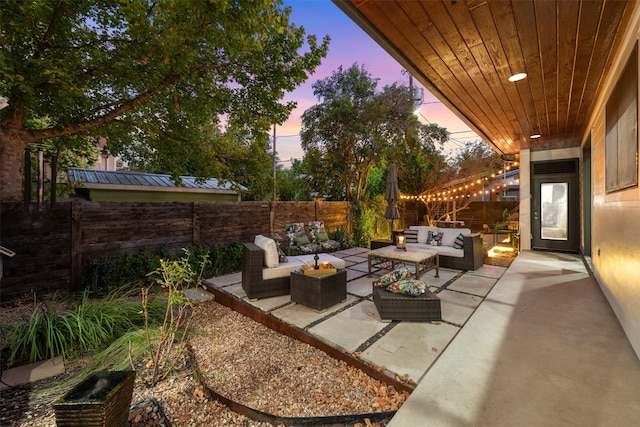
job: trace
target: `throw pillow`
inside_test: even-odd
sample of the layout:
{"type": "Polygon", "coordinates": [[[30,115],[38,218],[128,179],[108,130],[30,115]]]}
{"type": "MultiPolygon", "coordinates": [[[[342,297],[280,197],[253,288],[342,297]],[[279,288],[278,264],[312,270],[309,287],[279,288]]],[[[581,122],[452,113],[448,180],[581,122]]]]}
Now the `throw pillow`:
{"type": "Polygon", "coordinates": [[[403,233],[404,233],[405,237],[405,242],[408,243],[418,243],[418,230],[415,230],[405,229],[403,233]]]}
{"type": "Polygon", "coordinates": [[[376,281],[373,282],[374,286],[381,287],[386,287],[400,280],[409,278],[412,274],[411,270],[405,267],[401,267],[393,271],[382,276],[376,281]]]}
{"type": "Polygon", "coordinates": [[[453,247],[456,249],[463,249],[464,242],[464,238],[462,233],[460,233],[456,238],[454,242],[453,247]]]}
{"type": "Polygon", "coordinates": [[[439,233],[435,233],[435,234],[433,237],[436,246],[442,246],[442,241],[444,234],[443,232],[437,232],[439,233]]]}
{"type": "Polygon", "coordinates": [[[428,287],[429,286],[425,283],[415,279],[404,279],[399,281],[388,286],[386,289],[391,292],[396,293],[412,296],[418,296],[425,293],[428,287]]]}
{"type": "Polygon", "coordinates": [[[264,251],[264,263],[265,267],[270,268],[274,268],[279,266],[279,260],[278,247],[274,240],[265,236],[261,235],[255,235],[254,243],[264,251]]]}
{"type": "Polygon", "coordinates": [[[329,240],[328,234],[325,232],[323,233],[318,233],[316,234],[316,238],[318,242],[324,242],[329,240]]]}
{"type": "Polygon", "coordinates": [[[305,235],[301,236],[294,237],[294,241],[297,246],[303,246],[309,244],[310,242],[307,236],[305,235]]]}
{"type": "Polygon", "coordinates": [[[432,231],[428,231],[426,243],[430,245],[433,243],[434,239],[434,234],[436,234],[432,231]]]}

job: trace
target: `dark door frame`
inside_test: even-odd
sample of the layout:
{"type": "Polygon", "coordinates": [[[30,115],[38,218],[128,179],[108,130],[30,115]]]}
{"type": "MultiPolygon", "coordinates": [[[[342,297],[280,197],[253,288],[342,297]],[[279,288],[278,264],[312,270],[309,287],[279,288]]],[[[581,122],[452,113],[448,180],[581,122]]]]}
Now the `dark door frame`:
{"type": "Polygon", "coordinates": [[[570,252],[580,252],[580,193],[579,158],[532,162],[531,166],[532,198],[532,250],[548,250],[570,252]],[[567,215],[568,223],[566,240],[542,239],[541,213],[542,209],[541,194],[541,184],[564,183],[568,183],[567,200],[568,211],[567,215]]]}

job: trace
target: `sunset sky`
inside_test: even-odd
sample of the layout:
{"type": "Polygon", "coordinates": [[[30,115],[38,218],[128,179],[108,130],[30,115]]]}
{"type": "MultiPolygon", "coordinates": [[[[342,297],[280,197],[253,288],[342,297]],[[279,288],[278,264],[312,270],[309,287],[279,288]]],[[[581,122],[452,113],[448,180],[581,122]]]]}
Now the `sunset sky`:
{"type": "MultiPolygon", "coordinates": [[[[387,53],[350,19],[331,0],[284,0],[285,4],[292,7],[292,20],[296,25],[304,27],[307,34],[315,34],[320,42],[325,35],[331,36],[329,51],[327,56],[306,83],[284,99],[297,101],[297,107],[283,125],[276,128],[276,148],[281,164],[286,168],[291,165],[291,159],[301,159],[303,155],[299,135],[302,115],[305,110],[319,102],[313,95],[312,83],[331,75],[341,64],[345,69],[356,63],[365,67],[374,78],[379,78],[378,90],[394,82],[400,82],[408,85],[409,77],[402,73],[403,67],[387,53]]],[[[418,118],[425,124],[427,120],[447,129],[455,140],[446,145],[447,150],[453,150],[465,142],[479,139],[474,133],[444,105],[438,103],[422,105],[420,111],[423,117],[418,118]]],[[[424,94],[424,102],[433,102],[438,100],[425,89],[424,94]]],[[[420,87],[414,78],[414,85],[420,87]]]]}

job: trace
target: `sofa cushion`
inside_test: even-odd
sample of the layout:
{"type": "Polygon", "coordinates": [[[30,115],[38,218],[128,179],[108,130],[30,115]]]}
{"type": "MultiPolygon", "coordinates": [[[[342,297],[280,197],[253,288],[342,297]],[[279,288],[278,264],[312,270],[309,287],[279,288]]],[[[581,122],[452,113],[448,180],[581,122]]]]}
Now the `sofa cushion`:
{"type": "Polygon", "coordinates": [[[456,249],[451,246],[434,246],[426,244],[421,244],[409,244],[406,246],[410,247],[415,248],[432,250],[438,252],[439,255],[446,256],[462,258],[464,257],[464,249],[456,249]]]}
{"type": "Polygon", "coordinates": [[[427,243],[427,238],[429,230],[430,231],[435,232],[439,231],[437,227],[429,226],[410,226],[409,229],[414,230],[418,230],[418,234],[417,241],[419,243],[427,243]]]}
{"type": "Polygon", "coordinates": [[[444,233],[442,240],[442,246],[453,246],[454,243],[457,236],[461,233],[464,235],[470,234],[470,229],[466,228],[440,228],[439,231],[444,233]]]}
{"type": "Polygon", "coordinates": [[[279,256],[278,249],[277,245],[274,240],[265,236],[261,235],[255,235],[254,243],[264,251],[264,265],[268,268],[273,268],[278,267],[279,261],[279,256]]]}
{"type": "Polygon", "coordinates": [[[276,278],[288,277],[291,273],[291,272],[300,268],[302,264],[296,257],[288,257],[288,261],[281,263],[275,268],[262,268],[262,276],[263,280],[275,279],[276,278]]]}

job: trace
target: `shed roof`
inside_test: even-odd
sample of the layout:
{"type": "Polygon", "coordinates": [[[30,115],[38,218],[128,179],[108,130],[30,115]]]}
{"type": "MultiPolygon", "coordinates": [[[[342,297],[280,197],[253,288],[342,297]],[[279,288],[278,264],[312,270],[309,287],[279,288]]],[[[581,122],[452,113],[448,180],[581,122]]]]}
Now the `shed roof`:
{"type": "Polygon", "coordinates": [[[220,193],[235,193],[248,190],[244,186],[230,182],[222,183],[215,178],[211,178],[199,183],[195,177],[191,176],[181,176],[182,185],[176,185],[170,175],[162,174],[157,174],[129,171],[105,171],[92,169],[76,168],[68,168],[68,175],[69,182],[81,183],[86,188],[119,188],[123,190],[145,188],[149,190],[157,190],[204,191],[220,193]]]}

